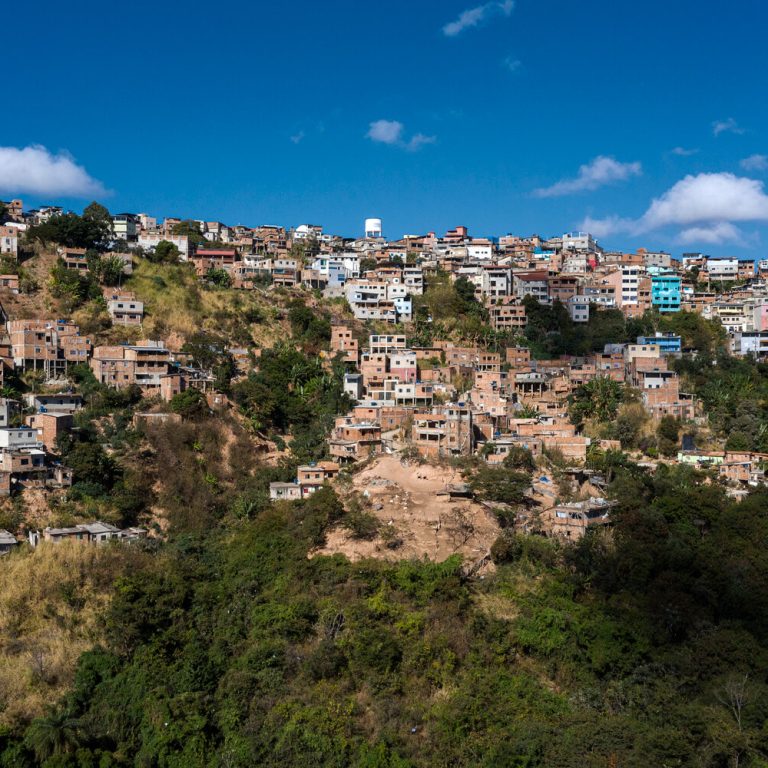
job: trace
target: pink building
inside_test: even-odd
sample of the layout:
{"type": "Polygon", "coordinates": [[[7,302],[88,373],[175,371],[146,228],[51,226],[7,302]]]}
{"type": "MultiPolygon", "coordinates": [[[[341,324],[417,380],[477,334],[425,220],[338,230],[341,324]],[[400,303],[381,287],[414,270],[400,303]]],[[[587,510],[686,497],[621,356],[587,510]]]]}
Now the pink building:
{"type": "Polygon", "coordinates": [[[416,381],[417,377],[417,359],[415,353],[409,351],[390,354],[389,359],[389,369],[390,377],[398,379],[401,382],[412,383],[416,381]]]}

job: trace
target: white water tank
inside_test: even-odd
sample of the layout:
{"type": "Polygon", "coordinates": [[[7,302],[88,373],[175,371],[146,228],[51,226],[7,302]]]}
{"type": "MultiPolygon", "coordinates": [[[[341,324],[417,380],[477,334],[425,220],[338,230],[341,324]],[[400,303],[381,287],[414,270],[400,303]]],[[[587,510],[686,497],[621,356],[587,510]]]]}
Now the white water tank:
{"type": "Polygon", "coordinates": [[[378,238],[382,237],[382,222],[380,218],[369,218],[365,220],[365,238],[378,238]]]}

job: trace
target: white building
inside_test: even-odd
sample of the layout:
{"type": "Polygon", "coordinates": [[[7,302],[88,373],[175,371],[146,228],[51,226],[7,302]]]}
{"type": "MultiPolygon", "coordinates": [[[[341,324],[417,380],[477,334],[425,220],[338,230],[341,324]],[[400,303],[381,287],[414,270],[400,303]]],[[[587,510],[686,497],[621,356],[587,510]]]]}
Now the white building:
{"type": "Polygon", "coordinates": [[[482,267],[481,278],[481,291],[483,296],[496,298],[509,296],[512,292],[512,271],[510,267],[489,267],[482,267]]]}
{"type": "Polygon", "coordinates": [[[493,255],[493,244],[488,241],[476,240],[466,245],[467,257],[471,260],[481,260],[488,261],[492,259],[493,255]]]}
{"type": "Polygon", "coordinates": [[[423,272],[420,267],[404,267],[403,272],[403,282],[408,288],[409,295],[422,295],[424,290],[424,281],[423,272]]]}
{"type": "Polygon", "coordinates": [[[0,428],[0,449],[10,450],[19,449],[23,449],[40,448],[41,444],[37,430],[28,426],[23,427],[6,427],[0,428]]]}
{"type": "Polygon", "coordinates": [[[706,269],[711,279],[734,280],[738,278],[739,262],[737,258],[733,257],[708,257],[706,263],[706,269]]]}
{"type": "Polygon", "coordinates": [[[155,230],[157,227],[157,219],[154,217],[152,217],[145,213],[138,213],[137,217],[142,231],[146,231],[155,230]]]}
{"type": "Polygon", "coordinates": [[[628,266],[626,265],[621,267],[620,271],[621,275],[620,284],[620,306],[638,304],[639,300],[639,288],[640,280],[644,277],[645,269],[637,266],[628,266]]]}
{"type": "Polygon", "coordinates": [[[599,248],[597,241],[591,234],[584,232],[573,232],[569,233],[565,233],[562,238],[562,250],[570,250],[596,252],[599,248]]]}
{"type": "Polygon", "coordinates": [[[125,213],[112,216],[112,226],[114,237],[117,239],[129,241],[135,241],[137,237],[140,225],[137,217],[134,214],[125,213]]]}
{"type": "Polygon", "coordinates": [[[8,254],[16,258],[18,254],[18,231],[16,228],[8,226],[0,226],[0,254],[8,254]]]}
{"type": "Polygon", "coordinates": [[[750,331],[748,332],[738,332],[734,333],[731,339],[731,350],[734,355],[741,356],[749,354],[764,358],[768,355],[768,331],[750,331]]]}
{"type": "Polygon", "coordinates": [[[297,227],[296,228],[293,233],[293,240],[321,239],[323,233],[322,226],[302,224],[297,227]]]}
{"type": "Polygon", "coordinates": [[[357,401],[362,398],[364,387],[362,374],[358,373],[347,373],[344,375],[343,388],[344,394],[348,395],[352,400],[357,401]]]}
{"type": "Polygon", "coordinates": [[[190,247],[187,235],[165,235],[161,233],[153,232],[143,232],[138,236],[137,241],[138,246],[146,250],[154,250],[161,241],[166,241],[171,243],[176,246],[180,253],[180,261],[188,261],[190,254],[190,247]]]}
{"type": "Polygon", "coordinates": [[[584,296],[571,296],[568,301],[568,309],[572,321],[578,323],[585,323],[589,321],[590,311],[589,299],[584,296]]]}
{"type": "Polygon", "coordinates": [[[401,297],[393,300],[397,314],[397,322],[410,322],[412,318],[412,302],[410,297],[401,297]]]}

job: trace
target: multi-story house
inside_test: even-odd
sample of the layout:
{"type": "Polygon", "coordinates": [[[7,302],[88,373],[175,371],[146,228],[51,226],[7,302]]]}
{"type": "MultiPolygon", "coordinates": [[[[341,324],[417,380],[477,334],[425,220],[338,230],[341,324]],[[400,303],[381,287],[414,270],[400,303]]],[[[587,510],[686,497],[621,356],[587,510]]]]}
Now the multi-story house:
{"type": "Polygon", "coordinates": [[[653,307],[657,308],[659,312],[664,313],[676,312],[680,310],[681,304],[681,293],[682,279],[680,276],[671,274],[660,274],[651,277],[651,303],[653,307]]]}
{"type": "Polygon", "coordinates": [[[16,258],[18,257],[18,250],[19,232],[16,227],[6,226],[0,225],[0,254],[6,254],[16,258]]]}
{"type": "Polygon", "coordinates": [[[42,370],[49,378],[64,374],[70,364],[86,363],[91,349],[90,340],[80,335],[78,326],[65,320],[56,321],[36,320],[10,320],[7,325],[14,367],[24,370],[42,370]]]}
{"type": "Polygon", "coordinates": [[[622,265],[615,271],[606,276],[605,281],[614,288],[616,305],[625,312],[639,306],[640,298],[640,284],[645,272],[643,267],[632,265],[622,265]]]}
{"type": "Polygon", "coordinates": [[[144,315],[144,304],[131,292],[109,288],[105,288],[103,292],[107,305],[107,310],[114,324],[118,325],[135,326],[141,325],[144,315]]]}
{"type": "Polygon", "coordinates": [[[508,296],[500,298],[487,300],[486,305],[489,315],[489,321],[492,327],[496,330],[502,331],[517,330],[523,330],[527,324],[526,310],[522,300],[517,297],[508,296]]]}
{"type": "Polygon", "coordinates": [[[531,272],[518,272],[514,273],[513,278],[514,292],[517,297],[521,299],[527,296],[531,296],[537,300],[540,304],[548,304],[550,300],[549,291],[549,276],[547,271],[533,271],[531,272]]]}
{"type": "Polygon", "coordinates": [[[563,234],[561,245],[562,250],[568,250],[594,252],[600,250],[596,239],[591,234],[584,232],[572,232],[563,234]]]}
{"type": "Polygon", "coordinates": [[[94,348],[90,366],[98,381],[106,385],[121,389],[136,384],[148,395],[161,393],[162,377],[169,373],[170,353],[161,341],[144,340],[135,345],[99,346],[94,348]]]}
{"type": "Polygon", "coordinates": [[[737,280],[739,276],[739,260],[735,257],[706,257],[704,268],[709,280],[713,280],[728,281],[737,280]]]}
{"type": "Polygon", "coordinates": [[[670,333],[657,332],[652,336],[645,336],[637,337],[637,345],[644,347],[657,347],[660,355],[665,355],[676,354],[682,352],[682,341],[680,336],[670,333]]]}
{"type": "Polygon", "coordinates": [[[730,346],[732,354],[739,356],[744,356],[750,354],[758,358],[765,360],[768,356],[768,330],[761,331],[737,331],[733,333],[730,339],[730,346]]]}
{"type": "Polygon", "coordinates": [[[112,216],[112,224],[113,234],[116,239],[128,241],[136,241],[141,225],[137,215],[129,213],[123,213],[112,216]]]}
{"type": "Polygon", "coordinates": [[[512,293],[512,268],[503,266],[491,265],[482,267],[479,272],[479,286],[482,296],[492,299],[507,297],[512,293]]]}
{"type": "Polygon", "coordinates": [[[353,335],[352,331],[346,326],[332,326],[331,331],[330,349],[333,354],[343,353],[344,357],[344,361],[350,363],[357,365],[359,354],[359,344],[357,339],[353,335]]]}
{"type": "Polygon", "coordinates": [[[344,461],[356,461],[381,452],[382,448],[381,435],[381,426],[377,423],[356,419],[350,416],[338,417],[331,437],[328,442],[331,456],[344,461]]]}
{"type": "Polygon", "coordinates": [[[569,299],[579,294],[580,280],[577,276],[571,275],[551,275],[548,280],[549,290],[549,298],[553,301],[559,301],[564,304],[568,304],[569,299]]]}
{"type": "Polygon", "coordinates": [[[572,321],[576,323],[588,323],[590,315],[590,304],[588,299],[584,296],[575,295],[568,298],[567,305],[569,315],[572,321]]]}

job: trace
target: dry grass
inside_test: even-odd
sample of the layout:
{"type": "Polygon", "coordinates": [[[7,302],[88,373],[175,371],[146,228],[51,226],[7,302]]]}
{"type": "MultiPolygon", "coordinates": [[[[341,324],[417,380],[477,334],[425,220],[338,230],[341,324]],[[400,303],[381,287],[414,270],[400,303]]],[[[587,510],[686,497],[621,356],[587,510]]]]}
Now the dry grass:
{"type": "Polygon", "coordinates": [[[220,334],[224,333],[238,343],[251,343],[255,340],[273,341],[281,336],[273,298],[265,296],[259,290],[205,289],[199,282],[190,265],[157,265],[140,258],[134,261],[134,273],[126,282],[126,287],[134,292],[145,304],[146,317],[143,326],[144,335],[153,338],[175,337],[185,339],[202,330],[220,334]],[[254,316],[260,317],[256,322],[251,321],[254,316]]]}
{"type": "Polygon", "coordinates": [[[0,559],[0,725],[19,725],[43,713],[45,706],[60,699],[71,685],[79,655],[102,639],[103,627],[102,615],[109,602],[115,577],[137,566],[143,554],[128,546],[95,546],[74,542],[42,545],[32,551],[25,549],[0,559]]]}
{"type": "Polygon", "coordinates": [[[478,608],[485,614],[493,618],[508,621],[512,621],[518,617],[520,613],[519,608],[513,599],[504,595],[489,593],[479,593],[474,596],[474,601],[478,608]]]}
{"type": "Polygon", "coordinates": [[[35,255],[23,262],[22,267],[36,283],[38,288],[30,294],[12,294],[6,290],[0,291],[0,300],[5,310],[12,319],[55,318],[60,314],[60,308],[57,301],[50,294],[49,286],[51,269],[56,265],[57,255],[53,252],[47,252],[42,249],[38,249],[35,255]]]}

